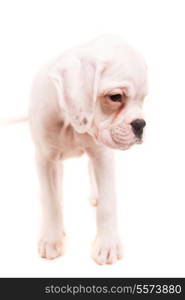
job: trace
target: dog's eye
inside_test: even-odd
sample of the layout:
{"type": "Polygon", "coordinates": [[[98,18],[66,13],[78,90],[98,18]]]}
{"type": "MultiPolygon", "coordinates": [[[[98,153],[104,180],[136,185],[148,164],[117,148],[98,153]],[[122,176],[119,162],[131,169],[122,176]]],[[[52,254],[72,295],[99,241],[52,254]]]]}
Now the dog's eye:
{"type": "Polygon", "coordinates": [[[122,98],[122,95],[120,94],[113,94],[115,95],[110,95],[109,97],[111,101],[116,102],[121,102],[122,98]]]}

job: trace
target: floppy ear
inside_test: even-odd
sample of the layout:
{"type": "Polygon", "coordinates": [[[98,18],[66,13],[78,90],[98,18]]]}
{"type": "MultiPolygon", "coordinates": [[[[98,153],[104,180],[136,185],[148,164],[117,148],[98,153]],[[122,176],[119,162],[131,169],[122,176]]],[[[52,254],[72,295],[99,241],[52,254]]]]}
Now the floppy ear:
{"type": "Polygon", "coordinates": [[[68,58],[63,59],[57,64],[55,66],[49,75],[56,87],[59,99],[59,103],[61,107],[65,112],[71,124],[78,133],[85,133],[90,129],[92,124],[94,107],[97,97],[98,83],[105,66],[103,63],[96,61],[91,61],[86,58],[66,57],[68,58]]]}

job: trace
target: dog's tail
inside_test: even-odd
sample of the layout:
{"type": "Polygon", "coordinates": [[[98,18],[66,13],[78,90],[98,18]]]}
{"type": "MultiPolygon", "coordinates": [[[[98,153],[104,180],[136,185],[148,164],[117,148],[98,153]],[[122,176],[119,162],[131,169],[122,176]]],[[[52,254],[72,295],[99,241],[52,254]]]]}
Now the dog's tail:
{"type": "Polygon", "coordinates": [[[27,122],[29,120],[28,116],[19,116],[21,117],[11,118],[1,118],[0,116],[0,125],[8,125],[20,123],[27,122]]]}

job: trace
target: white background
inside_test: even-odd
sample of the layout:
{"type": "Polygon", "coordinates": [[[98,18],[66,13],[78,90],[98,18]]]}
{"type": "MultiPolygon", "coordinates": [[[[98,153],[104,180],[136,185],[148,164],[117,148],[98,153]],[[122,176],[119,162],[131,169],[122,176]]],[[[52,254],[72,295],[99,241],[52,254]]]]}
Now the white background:
{"type": "Polygon", "coordinates": [[[8,1],[0,1],[0,117],[11,117],[26,113],[31,82],[35,73],[40,66],[66,49],[78,45],[104,33],[115,33],[121,35],[142,52],[146,59],[149,73],[150,91],[145,103],[145,110],[147,125],[146,142],[141,146],[135,146],[131,150],[123,152],[116,151],[116,172],[120,231],[124,247],[124,259],[113,266],[97,266],[90,257],[91,244],[95,235],[95,212],[88,202],[89,186],[86,157],[66,161],[64,182],[65,220],[67,236],[66,256],[52,261],[45,261],[37,255],[37,243],[39,228],[40,203],[39,198],[39,187],[34,160],[34,148],[27,125],[0,126],[0,276],[31,276],[88,277],[181,276],[185,276],[185,243],[184,239],[185,217],[185,193],[184,189],[185,167],[184,159],[185,155],[185,51],[184,32],[185,28],[184,7],[185,1],[120,0],[52,0],[8,1]]]}

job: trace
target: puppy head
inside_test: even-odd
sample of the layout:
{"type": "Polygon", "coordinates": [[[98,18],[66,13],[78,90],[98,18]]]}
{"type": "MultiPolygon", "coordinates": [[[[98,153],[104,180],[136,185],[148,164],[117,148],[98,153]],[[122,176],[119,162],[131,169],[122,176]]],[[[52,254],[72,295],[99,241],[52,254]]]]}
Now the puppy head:
{"type": "Polygon", "coordinates": [[[147,91],[146,67],[143,58],[135,51],[131,48],[117,40],[102,39],[83,48],[73,51],[68,55],[63,57],[54,67],[50,75],[51,78],[55,84],[59,97],[59,103],[61,107],[66,114],[73,128],[79,133],[88,133],[92,135],[96,141],[112,148],[121,149],[127,149],[135,143],[141,143],[145,123],[142,111],[143,100],[147,91]]]}

